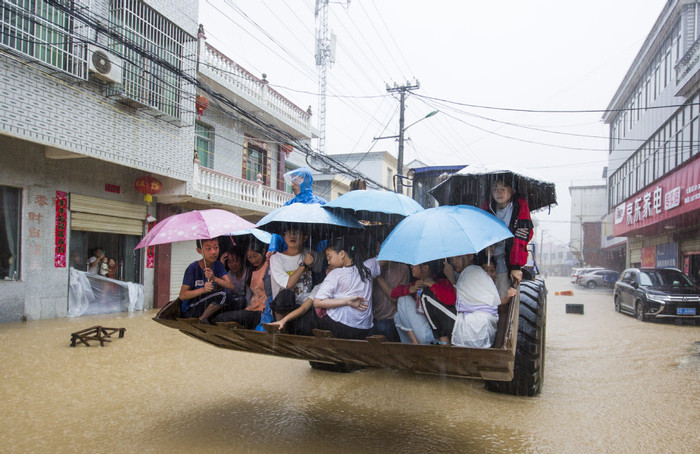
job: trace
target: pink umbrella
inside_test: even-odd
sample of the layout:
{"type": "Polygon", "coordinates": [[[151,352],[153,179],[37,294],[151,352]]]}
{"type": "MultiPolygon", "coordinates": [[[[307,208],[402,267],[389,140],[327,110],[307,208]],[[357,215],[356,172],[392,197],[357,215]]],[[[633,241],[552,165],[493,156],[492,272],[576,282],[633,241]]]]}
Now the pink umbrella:
{"type": "Polygon", "coordinates": [[[256,227],[254,224],[233,213],[219,209],[209,209],[207,210],[197,210],[171,216],[156,224],[143,238],[138,244],[135,249],[161,244],[183,241],[202,239],[209,239],[228,234],[239,230],[256,227]]]}

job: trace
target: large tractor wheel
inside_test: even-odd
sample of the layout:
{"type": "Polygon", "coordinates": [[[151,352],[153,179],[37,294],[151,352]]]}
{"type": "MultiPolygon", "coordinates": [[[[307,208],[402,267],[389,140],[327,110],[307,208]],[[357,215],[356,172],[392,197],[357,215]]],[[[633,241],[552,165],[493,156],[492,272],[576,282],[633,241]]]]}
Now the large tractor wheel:
{"type": "Polygon", "coordinates": [[[512,395],[525,396],[535,396],[540,392],[544,379],[546,323],[546,286],[542,280],[530,281],[522,280],[520,287],[520,298],[518,332],[514,368],[514,377],[510,382],[498,381],[485,381],[485,387],[489,391],[512,395]]]}

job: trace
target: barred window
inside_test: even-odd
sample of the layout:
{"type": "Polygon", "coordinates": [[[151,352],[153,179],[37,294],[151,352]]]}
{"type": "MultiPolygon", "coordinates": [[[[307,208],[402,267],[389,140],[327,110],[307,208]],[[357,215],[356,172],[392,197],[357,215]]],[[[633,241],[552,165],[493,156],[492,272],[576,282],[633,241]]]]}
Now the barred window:
{"type": "Polygon", "coordinates": [[[140,0],[111,0],[111,17],[115,28],[125,39],[129,46],[115,42],[112,47],[123,57],[123,89],[125,95],[139,103],[156,109],[170,116],[178,119],[183,116],[182,103],[184,95],[190,92],[189,83],[181,77],[183,73],[194,76],[196,40],[153,9],[140,0]]]}
{"type": "MultiPolygon", "coordinates": [[[[49,66],[82,79],[87,79],[86,44],[84,38],[77,37],[74,33],[79,26],[71,15],[67,14],[62,10],[42,0],[4,0],[0,12],[0,25],[1,29],[0,44],[26,56],[34,58],[49,66]]],[[[64,6],[71,11],[81,8],[80,2],[66,1],[64,6]]]]}

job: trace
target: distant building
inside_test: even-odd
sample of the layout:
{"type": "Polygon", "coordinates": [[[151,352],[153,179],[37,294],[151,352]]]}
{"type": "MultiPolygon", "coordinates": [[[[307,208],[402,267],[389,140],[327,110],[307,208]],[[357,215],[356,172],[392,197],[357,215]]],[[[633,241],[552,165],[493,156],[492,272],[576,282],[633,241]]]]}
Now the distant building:
{"type": "Polygon", "coordinates": [[[602,224],[601,219],[607,212],[607,187],[604,180],[594,180],[590,181],[574,181],[569,188],[571,199],[571,214],[570,247],[572,253],[578,261],[580,266],[602,266],[603,256],[601,246],[601,234],[602,224]]]}
{"type": "Polygon", "coordinates": [[[608,194],[608,211],[612,219],[612,236],[627,237],[626,266],[673,266],[695,276],[700,268],[700,232],[698,228],[700,217],[700,162],[699,157],[700,148],[700,2],[688,0],[670,0],[665,6],[611,101],[602,120],[610,126],[608,194]]]}

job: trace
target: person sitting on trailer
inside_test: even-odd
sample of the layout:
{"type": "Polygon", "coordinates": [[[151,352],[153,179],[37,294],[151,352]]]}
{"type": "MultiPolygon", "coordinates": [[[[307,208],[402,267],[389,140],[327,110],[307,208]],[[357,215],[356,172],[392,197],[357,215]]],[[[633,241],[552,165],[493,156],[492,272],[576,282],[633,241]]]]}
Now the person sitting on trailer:
{"type": "Polygon", "coordinates": [[[203,258],[190,264],[185,271],[179,297],[182,301],[182,313],[185,318],[196,318],[205,323],[209,323],[209,318],[221,309],[226,301],[226,294],[225,289],[233,288],[226,273],[224,266],[218,259],[219,255],[219,245],[217,238],[212,239],[196,240],[196,251],[203,258]]]}
{"type": "Polygon", "coordinates": [[[444,302],[449,306],[454,306],[455,298],[455,289],[447,279],[437,279],[439,264],[438,260],[411,266],[412,282],[407,285],[398,285],[391,292],[391,298],[397,298],[397,311],[394,320],[401,342],[405,343],[422,344],[439,343],[433,327],[426,316],[424,308],[421,302],[421,297],[424,292],[429,293],[439,300],[444,302]]]}
{"type": "Polygon", "coordinates": [[[494,281],[489,276],[480,266],[473,264],[474,253],[461,256],[458,260],[451,260],[454,267],[460,274],[456,285],[457,295],[456,309],[457,314],[453,324],[451,344],[458,346],[476,348],[488,348],[492,346],[496,334],[498,318],[498,306],[502,303],[494,281]]]}
{"type": "MultiPolygon", "coordinates": [[[[392,298],[391,293],[396,286],[408,284],[410,279],[410,271],[409,266],[403,263],[388,261],[379,261],[381,274],[375,278],[373,285],[373,321],[374,325],[372,333],[375,335],[384,335],[389,342],[400,342],[399,334],[396,327],[394,318],[397,312],[398,298],[392,298]]],[[[377,256],[381,247],[381,241],[387,236],[383,233],[380,238],[375,243],[375,248],[372,255],[377,256]]]]}
{"type": "MultiPolygon", "coordinates": [[[[314,320],[313,311],[308,310],[313,308],[313,302],[315,297],[318,292],[320,286],[319,282],[310,292],[302,304],[292,311],[283,316],[280,320],[269,323],[269,325],[278,327],[281,332],[287,326],[286,332],[290,334],[313,336],[314,320]]],[[[330,264],[326,269],[326,275],[334,268],[330,264]]]]}
{"type": "Polygon", "coordinates": [[[267,300],[267,295],[265,291],[264,278],[268,268],[268,262],[266,258],[267,248],[266,244],[257,240],[252,240],[249,245],[246,255],[251,271],[248,283],[251,293],[251,298],[249,304],[243,308],[226,311],[221,313],[214,318],[214,322],[218,323],[225,322],[236,322],[246,328],[251,329],[255,328],[260,321],[262,313],[265,308],[267,300]]]}
{"type": "MultiPolygon", "coordinates": [[[[495,261],[493,257],[493,246],[489,246],[488,248],[481,251],[474,260],[474,263],[480,265],[483,269],[495,283],[497,274],[495,261]]],[[[500,298],[502,304],[506,304],[513,297],[517,294],[517,290],[512,285],[507,291],[505,296],[500,298]]]]}
{"type": "Polygon", "coordinates": [[[230,280],[233,285],[233,289],[229,291],[229,303],[231,303],[230,310],[243,309],[249,305],[252,295],[248,284],[250,279],[249,272],[249,268],[245,265],[245,261],[243,251],[238,246],[234,246],[222,254],[220,260],[224,265],[230,280]]]}
{"type": "Polygon", "coordinates": [[[341,238],[330,242],[325,251],[328,264],[334,268],[320,285],[314,303],[316,317],[315,324],[317,328],[330,331],[335,337],[353,339],[364,339],[371,334],[371,329],[373,325],[372,312],[372,283],[374,278],[381,273],[376,258],[363,259],[360,248],[351,241],[341,238]]]}
{"type": "Polygon", "coordinates": [[[277,321],[300,306],[308,296],[313,287],[311,266],[315,263],[315,256],[302,246],[307,237],[297,229],[291,228],[284,232],[283,237],[286,247],[285,251],[276,253],[270,257],[270,273],[273,301],[269,304],[277,321]]]}

